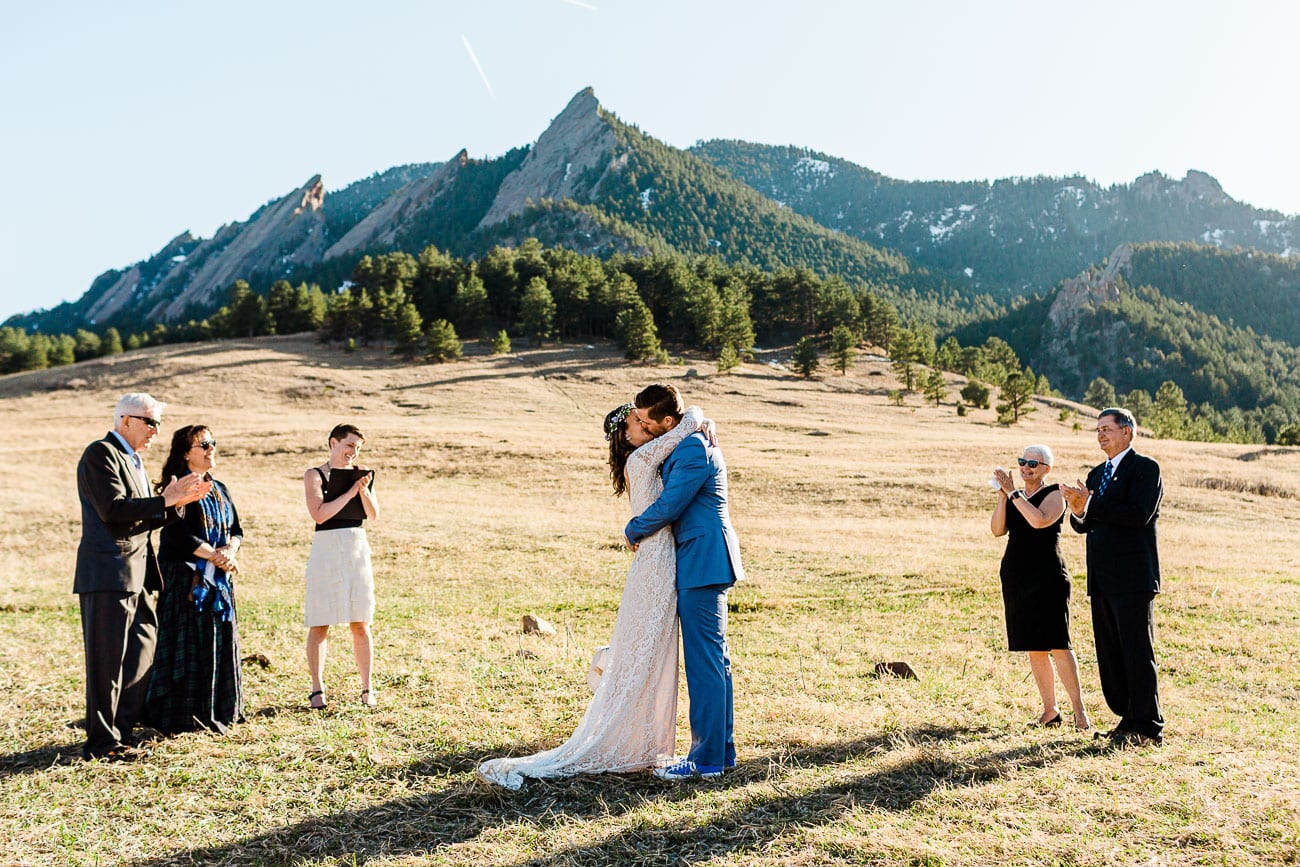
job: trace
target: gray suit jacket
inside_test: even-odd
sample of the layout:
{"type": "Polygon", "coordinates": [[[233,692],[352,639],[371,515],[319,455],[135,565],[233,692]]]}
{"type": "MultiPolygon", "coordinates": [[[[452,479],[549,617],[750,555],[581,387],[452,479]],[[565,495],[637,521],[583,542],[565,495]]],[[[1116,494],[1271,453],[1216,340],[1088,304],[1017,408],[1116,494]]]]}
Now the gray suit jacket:
{"type": "Polygon", "coordinates": [[[144,489],[127,452],[112,432],[87,446],[77,466],[77,482],[82,518],[82,535],[77,554],[73,593],[77,594],[106,591],[139,593],[143,588],[161,589],[161,579],[150,535],[150,531],[178,518],[176,509],[164,507],[164,499],[144,489]]]}

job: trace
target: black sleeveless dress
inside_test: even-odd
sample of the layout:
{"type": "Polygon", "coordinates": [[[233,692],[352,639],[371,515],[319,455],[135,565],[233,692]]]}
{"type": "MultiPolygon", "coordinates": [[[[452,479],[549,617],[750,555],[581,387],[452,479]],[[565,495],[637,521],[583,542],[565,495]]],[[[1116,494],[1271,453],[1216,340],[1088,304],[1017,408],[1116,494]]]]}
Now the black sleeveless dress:
{"type": "MultiPolygon", "coordinates": [[[[1013,503],[1007,503],[1006,523],[1009,539],[1001,564],[1000,572],[1009,647],[1010,651],[1045,651],[1070,648],[1069,621],[1070,576],[1060,552],[1059,541],[1064,515],[1053,524],[1040,530],[1031,527],[1013,503]]],[[[1037,508],[1058,485],[1044,485],[1028,501],[1037,508]]]]}

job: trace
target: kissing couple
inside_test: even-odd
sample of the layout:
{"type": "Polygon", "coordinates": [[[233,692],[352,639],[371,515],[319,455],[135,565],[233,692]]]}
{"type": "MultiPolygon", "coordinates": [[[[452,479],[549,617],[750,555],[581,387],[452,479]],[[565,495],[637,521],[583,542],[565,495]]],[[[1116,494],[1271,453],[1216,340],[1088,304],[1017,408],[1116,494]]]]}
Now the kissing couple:
{"type": "Polygon", "coordinates": [[[610,476],[616,496],[627,492],[634,517],[625,527],[623,542],[635,552],[608,647],[595,682],[593,699],[572,736],[561,746],[528,756],[490,759],[478,767],[480,778],[515,791],[525,778],[559,778],[584,773],[622,772],[650,768],[658,778],[676,782],[697,778],[717,778],[735,764],[731,665],[726,641],[727,593],[744,576],[737,537],[729,518],[726,466],[714,436],[714,426],[697,406],[687,410],[675,385],[656,383],[605,416],[604,433],[609,445],[610,476]],[[691,749],[686,757],[675,757],[679,621],[690,707],[691,749]]]}

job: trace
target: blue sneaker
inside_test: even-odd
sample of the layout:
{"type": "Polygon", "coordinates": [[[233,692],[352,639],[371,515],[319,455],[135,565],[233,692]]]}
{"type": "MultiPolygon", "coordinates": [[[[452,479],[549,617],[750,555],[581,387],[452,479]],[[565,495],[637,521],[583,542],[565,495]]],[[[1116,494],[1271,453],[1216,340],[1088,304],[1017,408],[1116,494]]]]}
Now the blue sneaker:
{"type": "Polygon", "coordinates": [[[717,779],[723,776],[724,768],[720,766],[698,765],[686,758],[668,766],[656,768],[652,771],[656,777],[662,780],[677,782],[698,778],[705,779],[717,779]]]}

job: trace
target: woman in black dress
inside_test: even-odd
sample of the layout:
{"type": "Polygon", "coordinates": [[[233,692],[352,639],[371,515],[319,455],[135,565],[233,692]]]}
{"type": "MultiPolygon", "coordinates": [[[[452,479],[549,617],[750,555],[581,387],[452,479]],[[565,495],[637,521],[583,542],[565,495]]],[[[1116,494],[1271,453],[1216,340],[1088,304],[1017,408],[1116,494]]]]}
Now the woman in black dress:
{"type": "MultiPolygon", "coordinates": [[[[242,528],[228,489],[214,478],[212,489],[206,497],[186,507],[183,519],[163,527],[158,557],[165,584],[158,601],[158,637],[144,714],[146,723],[167,734],[203,728],[225,733],[228,726],[242,719],[240,660],[233,580],[239,569],[236,557],[242,538],[242,528]]],[[[216,462],[216,441],[206,425],[189,425],[175,431],[158,490],[173,478],[197,472],[210,479],[216,462]]]]}
{"type": "Polygon", "coordinates": [[[998,467],[993,477],[1000,490],[990,523],[994,536],[1010,535],[1000,570],[1010,651],[1028,651],[1031,668],[1044,707],[1037,723],[1046,726],[1060,725],[1061,716],[1056,700],[1054,666],[1070,698],[1075,729],[1086,731],[1091,726],[1082,700],[1077,663],[1069,638],[1070,575],[1060,553],[1059,540],[1065,509],[1065,501],[1056,484],[1044,485],[1044,477],[1050,472],[1053,456],[1047,445],[1028,446],[1017,461],[1024,489],[1016,489],[1012,474],[998,467]]]}

